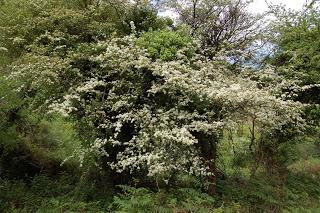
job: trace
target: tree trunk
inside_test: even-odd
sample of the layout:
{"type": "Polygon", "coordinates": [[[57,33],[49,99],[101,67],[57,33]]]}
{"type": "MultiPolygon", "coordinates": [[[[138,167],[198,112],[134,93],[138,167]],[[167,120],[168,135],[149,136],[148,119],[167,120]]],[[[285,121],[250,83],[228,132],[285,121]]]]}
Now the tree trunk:
{"type": "Polygon", "coordinates": [[[193,134],[198,141],[198,145],[200,149],[201,153],[201,157],[204,159],[205,163],[208,168],[208,172],[210,173],[206,178],[206,179],[208,186],[206,190],[209,195],[214,195],[216,191],[216,163],[217,153],[216,146],[218,141],[218,137],[215,135],[210,135],[200,132],[194,132],[193,134]]]}

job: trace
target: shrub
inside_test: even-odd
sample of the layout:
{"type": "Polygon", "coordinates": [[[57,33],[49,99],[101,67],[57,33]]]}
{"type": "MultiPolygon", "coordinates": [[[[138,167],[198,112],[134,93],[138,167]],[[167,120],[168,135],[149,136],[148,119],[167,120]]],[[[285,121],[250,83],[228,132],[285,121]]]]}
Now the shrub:
{"type": "Polygon", "coordinates": [[[150,31],[142,34],[137,40],[137,45],[146,49],[147,49],[149,54],[152,59],[160,59],[166,61],[171,61],[179,58],[182,56],[187,56],[188,58],[192,57],[195,53],[196,47],[192,40],[192,38],[182,32],[175,32],[167,30],[163,30],[159,31],[150,31]]]}

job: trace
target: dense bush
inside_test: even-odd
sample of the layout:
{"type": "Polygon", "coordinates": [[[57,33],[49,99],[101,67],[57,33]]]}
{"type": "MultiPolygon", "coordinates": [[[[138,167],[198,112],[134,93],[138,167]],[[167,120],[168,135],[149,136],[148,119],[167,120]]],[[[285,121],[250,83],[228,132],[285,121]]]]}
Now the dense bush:
{"type": "Polygon", "coordinates": [[[195,54],[196,46],[193,42],[191,37],[190,37],[183,32],[174,32],[166,30],[160,31],[151,31],[144,33],[139,37],[137,41],[137,45],[147,49],[149,54],[152,59],[161,59],[165,61],[169,61],[176,60],[182,57],[186,57],[191,58],[195,54]]]}
{"type": "Polygon", "coordinates": [[[180,8],[181,2],[172,1],[165,4],[183,13],[185,26],[158,16],[156,2],[117,0],[77,0],[73,1],[55,0],[44,1],[40,0],[0,0],[0,212],[272,212],[317,211],[320,207],[319,177],[320,173],[319,108],[317,69],[317,34],[318,8],[310,4],[303,13],[279,13],[275,23],[276,36],[268,41],[277,45],[277,51],[264,66],[245,67],[235,60],[247,60],[250,56],[239,57],[239,53],[249,53],[243,48],[265,35],[250,31],[254,20],[261,20],[239,9],[246,7],[247,3],[240,1],[238,5],[231,1],[189,1],[185,8],[180,8]],[[218,29],[223,23],[229,27],[226,31],[218,29]],[[233,35],[244,35],[239,41],[233,35]],[[214,9],[222,9],[219,17],[214,9]],[[194,11],[190,5],[199,3],[194,11]],[[208,29],[203,23],[211,24],[208,29]],[[199,20],[204,23],[191,22],[199,20]]]}

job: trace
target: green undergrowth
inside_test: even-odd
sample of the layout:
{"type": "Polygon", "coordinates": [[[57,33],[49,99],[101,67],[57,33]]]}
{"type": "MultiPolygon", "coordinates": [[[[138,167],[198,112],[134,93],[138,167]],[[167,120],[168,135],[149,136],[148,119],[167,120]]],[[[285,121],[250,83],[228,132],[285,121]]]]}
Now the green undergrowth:
{"type": "Polygon", "coordinates": [[[81,142],[77,138],[71,123],[59,117],[38,121],[36,117],[29,115],[28,120],[37,124],[32,133],[17,136],[14,126],[6,134],[7,139],[16,142],[14,147],[7,147],[1,158],[2,171],[0,182],[0,212],[121,212],[171,212],[175,213],[206,212],[319,212],[320,206],[320,177],[319,169],[320,163],[317,137],[305,137],[293,142],[285,154],[289,162],[287,176],[279,178],[266,176],[262,170],[258,170],[255,177],[250,176],[250,153],[246,150],[249,144],[248,131],[245,127],[241,133],[232,135],[232,143],[229,135],[225,132],[225,137],[219,145],[219,149],[222,154],[219,158],[218,168],[222,175],[218,177],[215,196],[210,196],[204,192],[201,180],[188,176],[179,176],[175,187],[162,186],[157,188],[147,186],[143,188],[126,185],[115,186],[109,174],[92,165],[86,165],[82,169],[76,159],[71,159],[61,166],[61,163],[77,149],[81,147],[81,142]],[[34,174],[23,174],[31,168],[35,169],[34,174]],[[11,164],[6,163],[10,157],[11,164]]]}
{"type": "Polygon", "coordinates": [[[79,189],[76,187],[74,178],[67,176],[62,176],[58,179],[55,179],[44,176],[35,176],[29,184],[21,181],[15,181],[1,180],[0,183],[1,191],[0,198],[1,202],[0,207],[1,212],[53,212],[103,212],[103,206],[100,201],[87,201],[77,198],[77,193],[79,189]]]}
{"type": "Polygon", "coordinates": [[[1,201],[0,208],[2,212],[129,212],[235,212],[316,212],[320,207],[320,200],[319,177],[314,177],[300,173],[290,173],[285,183],[281,186],[277,185],[275,181],[270,180],[269,178],[260,176],[248,181],[241,179],[233,179],[219,180],[217,184],[217,190],[216,195],[212,197],[196,188],[191,188],[179,187],[167,189],[158,189],[138,188],[122,185],[115,188],[106,181],[100,183],[87,181],[93,177],[81,178],[67,174],[62,174],[58,177],[52,178],[43,175],[35,176],[29,183],[18,180],[0,180],[0,187],[1,191],[0,198],[1,201]]]}

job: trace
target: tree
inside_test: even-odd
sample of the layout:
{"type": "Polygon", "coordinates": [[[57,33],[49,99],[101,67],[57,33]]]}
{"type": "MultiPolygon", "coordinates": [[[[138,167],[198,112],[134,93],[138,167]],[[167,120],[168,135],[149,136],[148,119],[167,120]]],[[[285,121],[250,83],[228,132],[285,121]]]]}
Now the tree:
{"type": "Polygon", "coordinates": [[[54,57],[59,50],[53,50],[47,57],[35,52],[21,59],[12,69],[11,78],[18,79],[32,79],[30,83],[24,83],[20,88],[32,88],[32,98],[39,101],[33,105],[67,116],[71,116],[77,123],[79,135],[84,141],[83,149],[74,154],[84,162],[94,156],[101,167],[113,170],[114,174],[126,172],[136,174],[144,174],[159,181],[170,182],[178,174],[182,173],[205,177],[209,184],[208,192],[212,194],[215,190],[217,147],[224,129],[234,128],[244,121],[254,118],[266,140],[271,139],[275,131],[285,131],[286,126],[290,126],[290,131],[298,131],[304,128],[304,122],[300,115],[302,105],[291,101],[285,101],[272,95],[268,89],[259,88],[257,82],[232,74],[223,62],[207,60],[198,54],[189,59],[181,52],[175,61],[151,60],[146,50],[136,45],[136,38],[132,36],[122,37],[87,45],[81,44],[75,49],[62,57],[54,57]]]}
{"type": "Polygon", "coordinates": [[[294,12],[281,7],[281,10],[276,7],[273,7],[273,12],[277,18],[276,21],[272,22],[271,31],[272,40],[271,38],[270,40],[276,47],[273,55],[268,62],[277,67],[278,72],[286,78],[297,81],[301,88],[296,88],[296,95],[292,98],[301,102],[311,104],[306,111],[309,121],[319,124],[320,118],[320,110],[318,105],[320,102],[320,98],[319,94],[320,90],[320,67],[319,63],[320,55],[319,51],[320,45],[320,41],[319,37],[320,33],[320,8],[316,1],[312,1],[308,4],[300,11],[294,12]]]}
{"type": "MultiPolygon", "coordinates": [[[[243,74],[236,74],[231,71],[228,63],[219,59],[224,55],[217,55],[211,59],[195,52],[196,46],[194,41],[184,33],[165,30],[137,33],[135,26],[131,21],[133,34],[119,38],[112,31],[118,32],[116,27],[106,30],[111,23],[102,21],[108,19],[103,10],[103,6],[99,5],[83,9],[65,8],[46,10],[19,23],[27,23],[26,33],[11,25],[7,29],[15,29],[23,36],[20,55],[6,69],[6,79],[15,85],[17,94],[25,100],[25,107],[40,114],[59,113],[74,120],[78,134],[83,143],[82,149],[75,151],[74,156],[79,158],[82,165],[92,159],[96,164],[112,173],[115,181],[121,180],[120,174],[125,173],[125,180],[135,177],[143,180],[146,176],[157,182],[172,183],[178,174],[186,174],[204,177],[209,184],[208,191],[212,195],[215,190],[217,171],[216,165],[218,153],[217,146],[223,136],[225,130],[235,131],[243,122],[250,122],[252,126],[251,148],[271,150],[269,154],[273,156],[279,146],[285,139],[301,132],[305,128],[305,123],[301,116],[303,105],[276,94],[276,89],[263,80],[266,73],[256,72],[254,77],[247,75],[246,69],[242,68],[243,74]]],[[[3,39],[6,48],[11,52],[10,43],[3,39]]],[[[267,159],[257,158],[258,162],[267,159]]]]}
{"type": "Polygon", "coordinates": [[[276,30],[279,34],[275,36],[276,40],[274,41],[278,48],[273,61],[273,65],[280,67],[287,67],[291,66],[293,68],[291,73],[287,73],[289,78],[293,78],[295,77],[300,79],[304,85],[315,84],[320,83],[320,77],[319,72],[320,68],[318,62],[320,57],[319,53],[320,41],[318,37],[320,33],[320,27],[319,23],[320,19],[320,15],[319,8],[314,5],[314,7],[309,7],[299,12],[292,14],[288,11],[278,23],[274,23],[276,30]]]}
{"type": "Polygon", "coordinates": [[[130,9],[126,8],[127,10],[127,15],[123,18],[124,26],[125,26],[124,31],[126,34],[130,34],[132,29],[131,28],[131,24],[129,23],[133,22],[135,26],[136,33],[140,33],[149,31],[150,30],[158,30],[165,29],[173,26],[173,21],[169,18],[162,18],[157,16],[157,11],[152,6],[150,3],[142,3],[138,0],[130,9]]]}
{"type": "Polygon", "coordinates": [[[89,43],[104,38],[108,37],[113,33],[123,36],[131,33],[131,27],[130,22],[134,22],[137,34],[150,29],[156,30],[165,28],[171,24],[170,20],[157,17],[155,10],[147,3],[134,3],[124,0],[108,0],[104,1],[94,0],[79,0],[73,1],[51,0],[44,2],[40,0],[30,1],[15,0],[13,1],[4,1],[0,6],[0,26],[2,31],[0,38],[0,62],[9,63],[16,58],[30,51],[29,46],[35,43],[43,43],[44,46],[47,43],[59,43],[60,52],[68,51],[69,48],[73,48],[73,45],[79,43],[89,43]]]}
{"type": "MultiPolygon", "coordinates": [[[[179,14],[179,18],[181,22],[190,26],[192,35],[201,41],[202,48],[205,54],[206,55],[211,58],[216,55],[220,51],[229,51],[228,55],[233,56],[238,56],[244,52],[245,50],[248,57],[250,52],[248,48],[257,40],[262,30],[262,16],[254,16],[247,11],[248,4],[252,1],[234,0],[213,0],[215,1],[207,0],[187,0],[181,1],[174,0],[170,1],[165,1],[166,8],[172,9],[179,14]]],[[[237,62],[237,57],[232,58],[237,62]]]]}

